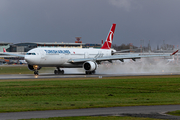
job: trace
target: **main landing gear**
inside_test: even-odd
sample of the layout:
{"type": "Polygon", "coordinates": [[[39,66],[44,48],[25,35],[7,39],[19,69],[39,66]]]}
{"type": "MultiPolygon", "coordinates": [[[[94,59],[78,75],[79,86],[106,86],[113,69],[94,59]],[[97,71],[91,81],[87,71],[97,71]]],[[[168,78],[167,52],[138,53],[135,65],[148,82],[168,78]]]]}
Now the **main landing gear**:
{"type": "Polygon", "coordinates": [[[54,74],[58,75],[63,74],[64,74],[64,70],[60,70],[59,66],[58,68],[57,66],[57,70],[54,70],[54,74]]]}
{"type": "Polygon", "coordinates": [[[88,75],[95,74],[95,70],[93,71],[87,71],[85,72],[87,76],[88,75]]]}

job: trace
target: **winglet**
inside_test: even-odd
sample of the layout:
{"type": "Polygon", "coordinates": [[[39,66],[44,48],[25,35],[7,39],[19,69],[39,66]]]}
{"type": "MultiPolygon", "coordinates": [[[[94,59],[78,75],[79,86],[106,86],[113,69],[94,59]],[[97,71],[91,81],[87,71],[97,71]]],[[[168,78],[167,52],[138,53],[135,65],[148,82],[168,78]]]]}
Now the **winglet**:
{"type": "Polygon", "coordinates": [[[3,48],[3,52],[6,52],[6,50],[7,49],[3,48]]]}
{"type": "Polygon", "coordinates": [[[176,54],[179,50],[177,50],[171,54],[171,56],[176,54]]]}

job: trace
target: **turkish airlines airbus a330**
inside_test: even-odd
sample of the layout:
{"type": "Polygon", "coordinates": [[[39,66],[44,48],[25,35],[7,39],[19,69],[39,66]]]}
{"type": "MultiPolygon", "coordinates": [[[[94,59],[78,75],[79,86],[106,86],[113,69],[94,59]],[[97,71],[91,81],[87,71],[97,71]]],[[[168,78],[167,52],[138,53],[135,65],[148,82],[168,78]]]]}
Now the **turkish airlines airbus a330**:
{"type": "Polygon", "coordinates": [[[4,54],[12,55],[15,56],[24,57],[24,58],[28,65],[28,68],[33,71],[35,75],[38,75],[38,70],[39,70],[43,67],[54,67],[58,68],[53,72],[56,74],[64,74],[64,70],[59,69],[61,68],[84,68],[86,74],[94,74],[96,69],[98,68],[98,64],[101,64],[102,61],[106,61],[119,60],[123,62],[125,58],[126,59],[131,59],[135,61],[135,59],[139,59],[143,57],[158,57],[171,56],[175,54],[178,50],[175,52],[171,54],[167,55],[142,55],[138,54],[124,55],[117,55],[113,54],[117,51],[111,50],[111,46],[113,39],[116,24],[112,24],[112,26],[104,44],[101,48],[102,49],[86,48],[65,48],[57,47],[51,48],[47,47],[39,48],[35,48],[29,51],[28,51],[26,55],[22,55],[7,53],[4,48],[4,54]]]}

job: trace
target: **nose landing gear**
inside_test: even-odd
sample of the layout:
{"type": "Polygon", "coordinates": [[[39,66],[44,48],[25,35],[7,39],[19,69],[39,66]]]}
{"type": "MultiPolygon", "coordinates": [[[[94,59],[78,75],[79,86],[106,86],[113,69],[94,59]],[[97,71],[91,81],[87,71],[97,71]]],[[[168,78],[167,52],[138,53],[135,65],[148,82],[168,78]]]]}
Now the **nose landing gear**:
{"type": "Polygon", "coordinates": [[[33,65],[34,71],[34,75],[39,75],[38,70],[38,66],[37,65],[33,65]]]}
{"type": "Polygon", "coordinates": [[[38,71],[34,71],[34,75],[39,75],[38,71]]]}

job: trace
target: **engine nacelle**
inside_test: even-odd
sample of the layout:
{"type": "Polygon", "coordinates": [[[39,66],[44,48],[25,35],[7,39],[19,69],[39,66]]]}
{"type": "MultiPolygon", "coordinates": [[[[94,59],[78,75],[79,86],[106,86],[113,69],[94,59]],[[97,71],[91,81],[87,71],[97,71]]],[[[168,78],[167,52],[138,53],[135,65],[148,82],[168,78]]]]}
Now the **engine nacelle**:
{"type": "Polygon", "coordinates": [[[116,50],[112,49],[111,51],[111,55],[114,55],[116,52],[116,50]]]}
{"type": "MultiPolygon", "coordinates": [[[[36,71],[35,70],[33,65],[29,65],[28,63],[28,69],[32,71],[36,71]]],[[[40,70],[42,68],[38,66],[37,65],[37,70],[40,70]]]]}
{"type": "Polygon", "coordinates": [[[87,61],[83,64],[83,69],[84,67],[85,71],[92,71],[96,70],[98,66],[96,62],[91,61],[87,61]]]}

